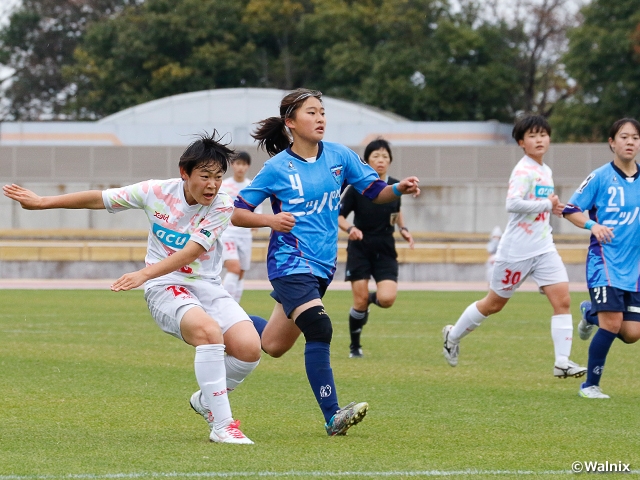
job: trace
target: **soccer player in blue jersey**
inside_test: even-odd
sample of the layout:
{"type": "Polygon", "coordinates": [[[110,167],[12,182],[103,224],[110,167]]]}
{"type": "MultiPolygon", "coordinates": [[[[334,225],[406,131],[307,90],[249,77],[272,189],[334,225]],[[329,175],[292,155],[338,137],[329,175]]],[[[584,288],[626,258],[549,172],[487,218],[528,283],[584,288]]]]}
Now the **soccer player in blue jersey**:
{"type": "Polygon", "coordinates": [[[640,189],[639,170],[635,158],[640,150],[640,123],[634,119],[624,118],[615,122],[610,130],[609,144],[614,156],[613,161],[593,171],[578,188],[563,211],[564,216],[575,225],[591,231],[591,239],[586,262],[586,277],[592,302],[582,302],[583,319],[578,328],[581,339],[588,339],[595,325],[600,326],[590,343],[587,378],[579,390],[579,396],[587,398],[610,398],[601,391],[599,384],[609,350],[616,337],[627,343],[634,343],[640,338],[640,189]],[[589,218],[582,212],[589,210],[589,218]]]}
{"type": "Polygon", "coordinates": [[[360,159],[356,153],[344,146],[323,141],[326,120],[320,92],[299,88],[284,97],[280,105],[280,115],[261,121],[253,136],[271,156],[249,186],[241,191],[236,201],[232,221],[234,225],[250,228],[270,227],[272,231],[268,249],[267,268],[273,291],[271,295],[277,302],[269,321],[261,332],[262,350],[274,357],[280,357],[291,348],[302,332],[305,338],[305,366],[308,379],[326,422],[325,427],[328,435],[344,435],[351,426],[361,422],[369,408],[366,402],[352,403],[340,409],[330,361],[330,344],[332,337],[332,325],[321,300],[335,272],[337,255],[338,218],[342,187],[350,183],[360,193],[377,203],[391,202],[404,194],[419,194],[418,178],[409,177],[391,186],[382,181],[374,170],[360,159]],[[253,210],[268,197],[275,215],[257,214],[253,210]]]}

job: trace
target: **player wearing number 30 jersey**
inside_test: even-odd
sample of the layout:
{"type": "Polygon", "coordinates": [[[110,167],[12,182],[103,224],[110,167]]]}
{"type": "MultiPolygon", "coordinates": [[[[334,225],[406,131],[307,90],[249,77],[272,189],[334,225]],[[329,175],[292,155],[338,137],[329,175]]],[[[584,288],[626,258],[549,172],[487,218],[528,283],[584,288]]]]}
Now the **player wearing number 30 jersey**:
{"type": "Polygon", "coordinates": [[[460,340],[474,330],[490,315],[501,311],[515,291],[529,276],[535,281],[542,292],[547,295],[554,311],[551,321],[551,330],[555,353],[554,375],[560,378],[584,376],[586,369],[569,360],[572,345],[573,323],[571,314],[567,272],[553,242],[549,221],[551,213],[560,215],[564,207],[555,194],[551,170],[542,160],[549,146],[551,129],[544,116],[527,116],[516,123],[513,130],[513,137],[524,150],[525,155],[514,168],[510,178],[506,206],[509,213],[509,222],[498,246],[493,274],[490,283],[490,290],[485,298],[470,305],[454,325],[446,325],[443,330],[444,345],[443,353],[450,366],[457,366],[460,340]]]}

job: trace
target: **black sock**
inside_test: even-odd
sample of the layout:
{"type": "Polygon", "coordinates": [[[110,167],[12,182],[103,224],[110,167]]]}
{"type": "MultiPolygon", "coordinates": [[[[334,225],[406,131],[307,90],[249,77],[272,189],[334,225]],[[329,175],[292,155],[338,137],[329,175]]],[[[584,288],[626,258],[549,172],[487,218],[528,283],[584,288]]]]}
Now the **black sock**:
{"type": "Polygon", "coordinates": [[[374,304],[378,306],[379,306],[377,296],[377,292],[375,291],[371,292],[370,291],[368,298],[368,304],[374,304]]]}
{"type": "Polygon", "coordinates": [[[366,311],[364,312],[359,311],[352,308],[350,312],[349,319],[349,324],[350,336],[351,340],[350,349],[354,350],[355,349],[361,348],[360,340],[362,329],[367,320],[368,315],[366,311]]]}

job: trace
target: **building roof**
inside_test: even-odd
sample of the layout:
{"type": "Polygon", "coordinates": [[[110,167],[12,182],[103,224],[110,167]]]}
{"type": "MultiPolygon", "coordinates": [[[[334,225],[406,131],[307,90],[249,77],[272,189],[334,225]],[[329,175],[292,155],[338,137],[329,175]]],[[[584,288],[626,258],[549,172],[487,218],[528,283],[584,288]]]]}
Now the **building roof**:
{"type": "MultiPolygon", "coordinates": [[[[179,94],[141,104],[106,117],[96,122],[4,122],[0,134],[0,144],[5,145],[152,145],[183,146],[193,139],[194,134],[216,130],[235,146],[247,146],[256,144],[250,134],[255,128],[255,123],[266,118],[278,115],[280,102],[287,91],[274,89],[237,88],[233,89],[217,89],[179,94]]],[[[359,103],[323,96],[327,119],[324,140],[352,146],[363,145],[378,137],[382,137],[397,145],[485,145],[511,143],[511,126],[492,121],[480,122],[415,122],[398,115],[359,103]]]]}

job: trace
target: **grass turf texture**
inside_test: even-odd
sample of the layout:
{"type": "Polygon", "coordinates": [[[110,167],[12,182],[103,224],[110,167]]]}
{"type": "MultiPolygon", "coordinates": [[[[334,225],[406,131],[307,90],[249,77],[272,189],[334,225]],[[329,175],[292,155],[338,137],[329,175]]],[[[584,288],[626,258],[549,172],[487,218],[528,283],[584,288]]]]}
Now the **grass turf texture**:
{"type": "MultiPolygon", "coordinates": [[[[231,478],[254,478],[245,472],[290,472],[289,476],[322,478],[338,472],[372,472],[339,478],[414,478],[427,471],[462,472],[452,477],[491,478],[515,475],[515,471],[528,471],[527,477],[569,478],[572,461],[623,462],[640,469],[640,384],[637,346],[614,342],[603,379],[603,390],[613,398],[602,401],[578,398],[579,379],[558,380],[552,376],[553,349],[549,331],[551,309],[543,295],[518,292],[504,310],[463,341],[459,367],[450,368],[441,355],[441,330],[444,324],[453,323],[468,304],[483,295],[477,292],[400,292],[395,306],[387,311],[373,306],[363,334],[364,359],[349,359],[347,322],[351,292],[329,291],[324,301],[333,323],[332,363],[341,404],[364,400],[370,403],[369,415],[345,437],[326,437],[322,417],[305,377],[302,339],[280,360],[263,355],[261,365],[230,397],[234,414],[256,446],[210,445],[206,423],[189,408],[188,399],[197,388],[193,372],[193,349],[159,330],[147,311],[141,290],[116,294],[108,291],[2,291],[0,296],[0,480],[12,476],[141,474],[137,478],[175,472],[174,478],[213,471],[231,478]]],[[[268,317],[274,303],[265,291],[246,291],[241,303],[248,312],[268,317]]],[[[572,359],[586,365],[588,342],[579,341],[576,329],[572,359]]],[[[579,320],[578,305],[584,295],[573,294],[574,325],[579,320]]]]}

